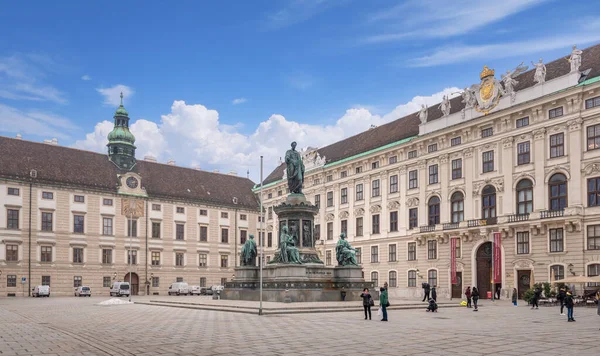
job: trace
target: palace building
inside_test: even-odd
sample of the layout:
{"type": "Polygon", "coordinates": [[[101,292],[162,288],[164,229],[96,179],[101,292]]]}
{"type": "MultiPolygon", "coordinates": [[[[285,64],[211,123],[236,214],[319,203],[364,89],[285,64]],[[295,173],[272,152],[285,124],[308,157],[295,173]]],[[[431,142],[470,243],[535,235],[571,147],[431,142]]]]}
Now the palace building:
{"type": "MultiPolygon", "coordinates": [[[[346,232],[364,269],[365,278],[381,286],[387,281],[391,297],[415,297],[421,294],[422,281],[437,286],[440,297],[460,298],[467,286],[478,286],[484,299],[491,287],[492,263],[492,234],[501,233],[499,267],[503,295],[515,288],[522,294],[534,283],[561,279],[570,275],[600,275],[600,44],[581,51],[574,47],[571,54],[546,64],[539,60],[530,71],[523,64],[496,79],[494,70],[484,67],[478,82],[453,99],[446,97],[441,103],[322,148],[302,150],[305,167],[304,194],[320,208],[315,220],[320,257],[328,265],[336,264],[335,245],[341,232],[346,232]],[[451,270],[454,266],[456,274],[452,284],[451,270]],[[453,238],[456,243],[453,254],[450,250],[453,238]]],[[[267,260],[277,249],[278,219],[272,208],[284,201],[287,191],[284,162],[263,181],[263,196],[266,208],[267,260]]]]}
{"type": "Polygon", "coordinates": [[[114,129],[108,136],[108,155],[57,146],[56,142],[39,143],[0,136],[0,296],[25,295],[36,285],[50,285],[52,295],[73,295],[75,286],[90,286],[94,295],[108,295],[113,281],[129,281],[130,268],[133,294],[165,294],[171,282],[184,281],[192,285],[208,286],[222,284],[232,277],[239,251],[249,234],[256,234],[258,223],[258,203],[252,189],[254,183],[233,173],[223,174],[179,167],[172,161],[162,165],[151,157],[135,160],[135,137],[129,130],[128,114],[122,104],[114,114],[114,129]]]}

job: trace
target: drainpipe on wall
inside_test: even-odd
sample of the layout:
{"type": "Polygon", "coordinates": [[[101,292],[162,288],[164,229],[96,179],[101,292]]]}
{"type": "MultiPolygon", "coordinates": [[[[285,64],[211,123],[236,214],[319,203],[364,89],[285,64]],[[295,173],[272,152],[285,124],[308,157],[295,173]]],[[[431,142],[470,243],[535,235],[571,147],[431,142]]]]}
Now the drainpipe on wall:
{"type": "Polygon", "coordinates": [[[29,219],[28,240],[28,250],[29,248],[28,255],[28,296],[31,296],[31,239],[32,217],[32,184],[30,181],[29,188],[29,219]]]}

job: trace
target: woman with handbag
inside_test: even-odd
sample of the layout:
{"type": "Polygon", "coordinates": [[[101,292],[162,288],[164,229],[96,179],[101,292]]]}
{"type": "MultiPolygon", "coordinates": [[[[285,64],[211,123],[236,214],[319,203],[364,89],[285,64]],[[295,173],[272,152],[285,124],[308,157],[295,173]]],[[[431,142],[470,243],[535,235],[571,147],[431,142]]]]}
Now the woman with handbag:
{"type": "Polygon", "coordinates": [[[387,314],[387,307],[389,306],[387,290],[381,286],[380,291],[380,307],[382,311],[383,316],[382,314],[383,319],[380,321],[388,321],[387,314]]]}
{"type": "Polygon", "coordinates": [[[372,297],[369,292],[369,288],[364,288],[362,295],[361,293],[361,297],[363,300],[363,304],[365,316],[365,321],[367,318],[367,312],[368,314],[368,319],[371,320],[371,307],[374,306],[374,301],[372,297]]]}

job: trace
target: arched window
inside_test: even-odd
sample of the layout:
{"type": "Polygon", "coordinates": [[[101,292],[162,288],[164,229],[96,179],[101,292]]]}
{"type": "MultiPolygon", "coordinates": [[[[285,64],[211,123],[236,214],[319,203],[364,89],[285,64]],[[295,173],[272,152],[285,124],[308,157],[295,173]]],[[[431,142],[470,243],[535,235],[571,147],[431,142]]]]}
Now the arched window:
{"type": "Polygon", "coordinates": [[[388,287],[393,288],[397,287],[397,272],[395,271],[389,271],[389,283],[388,287]]]}
{"type": "Polygon", "coordinates": [[[428,271],[428,282],[431,287],[437,287],[437,270],[432,269],[428,271]]]}
{"type": "Polygon", "coordinates": [[[464,195],[460,192],[454,192],[451,197],[451,219],[452,223],[458,223],[464,220],[464,195]]]}
{"type": "Polygon", "coordinates": [[[528,179],[524,179],[518,182],[516,187],[517,195],[517,214],[530,214],[533,210],[533,183],[528,179]]]}
{"type": "Polygon", "coordinates": [[[408,273],[408,287],[416,287],[417,273],[415,270],[409,270],[408,273]]]}
{"type": "Polygon", "coordinates": [[[550,280],[553,281],[561,280],[565,278],[564,270],[564,266],[562,265],[553,265],[551,266],[550,267],[550,280]]]}
{"type": "Polygon", "coordinates": [[[488,185],[483,188],[482,193],[482,218],[485,219],[492,218],[496,217],[496,191],[495,187],[491,185],[488,185]]]}
{"type": "Polygon", "coordinates": [[[371,280],[374,284],[375,287],[378,287],[378,272],[374,271],[372,272],[371,273],[371,280]]]}
{"type": "MultiPolygon", "coordinates": [[[[588,277],[591,277],[600,276],[600,264],[590,264],[589,266],[588,264],[587,273],[588,277]]],[[[600,286],[600,283],[589,283],[588,286],[593,287],[595,287],[600,286]]]]}
{"type": "Polygon", "coordinates": [[[549,181],[549,195],[550,199],[549,204],[550,210],[556,211],[557,210],[563,210],[567,205],[567,179],[565,175],[560,173],[557,173],[552,176],[549,181]]]}
{"type": "Polygon", "coordinates": [[[439,197],[435,196],[434,196],[429,199],[428,206],[428,225],[430,226],[435,225],[440,223],[440,201],[439,197]]]}

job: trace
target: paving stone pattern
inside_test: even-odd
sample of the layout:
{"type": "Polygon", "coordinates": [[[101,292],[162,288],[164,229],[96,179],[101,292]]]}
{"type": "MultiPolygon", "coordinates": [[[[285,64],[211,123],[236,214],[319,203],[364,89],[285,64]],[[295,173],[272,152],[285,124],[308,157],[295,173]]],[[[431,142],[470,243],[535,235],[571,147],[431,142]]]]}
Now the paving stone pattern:
{"type": "Polygon", "coordinates": [[[362,313],[348,312],[260,316],[245,314],[139,305],[100,306],[95,305],[106,298],[6,298],[0,299],[0,355],[266,355],[412,355],[492,355],[497,356],[542,354],[547,355],[597,355],[600,321],[595,308],[580,307],[575,310],[576,323],[567,323],[566,316],[560,316],[557,307],[543,307],[538,310],[531,310],[524,305],[515,308],[508,303],[483,301],[479,313],[465,308],[442,308],[435,314],[425,312],[425,302],[422,310],[398,310],[389,312],[389,322],[364,321],[362,313]]]}

